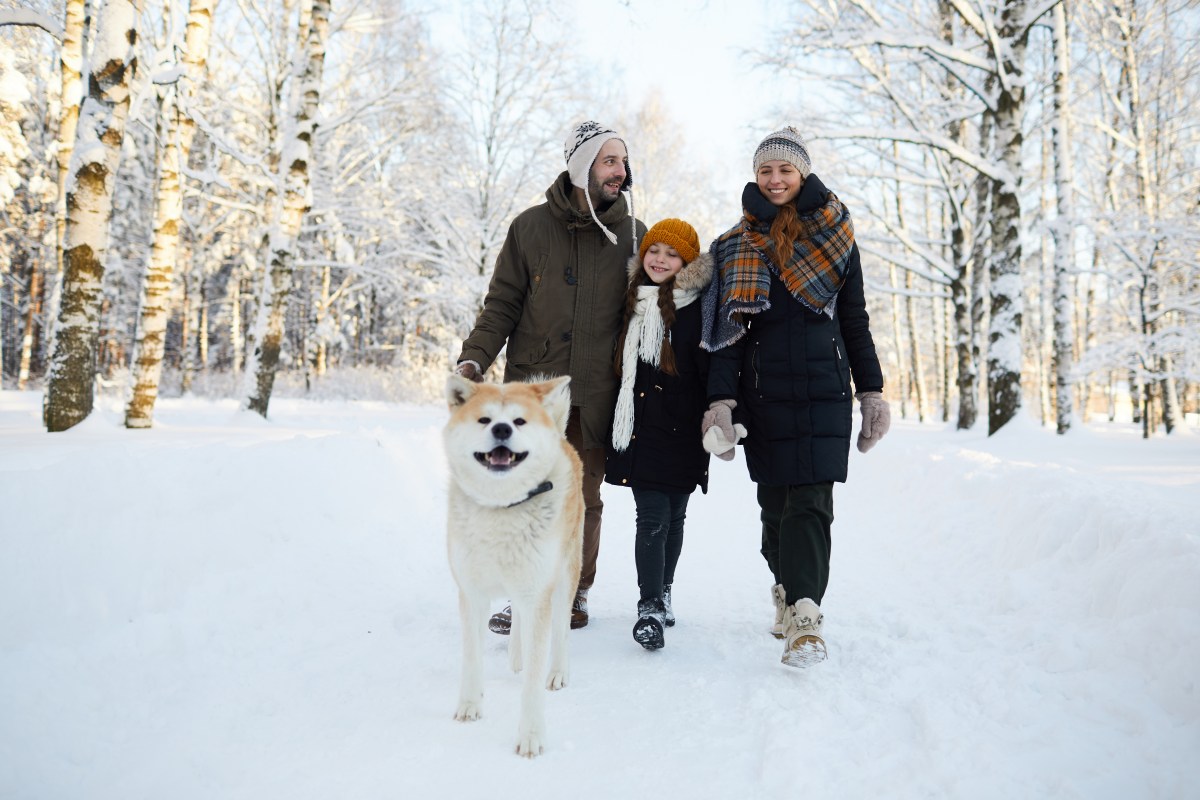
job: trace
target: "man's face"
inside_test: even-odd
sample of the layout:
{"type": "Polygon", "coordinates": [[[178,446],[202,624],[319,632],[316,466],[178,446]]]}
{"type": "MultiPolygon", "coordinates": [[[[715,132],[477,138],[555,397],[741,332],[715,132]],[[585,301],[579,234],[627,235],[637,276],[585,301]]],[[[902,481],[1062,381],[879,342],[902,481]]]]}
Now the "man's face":
{"type": "Polygon", "coordinates": [[[619,195],[620,189],[627,176],[627,150],[623,142],[614,138],[605,142],[592,165],[590,172],[588,190],[594,206],[606,206],[613,203],[619,195]]]}

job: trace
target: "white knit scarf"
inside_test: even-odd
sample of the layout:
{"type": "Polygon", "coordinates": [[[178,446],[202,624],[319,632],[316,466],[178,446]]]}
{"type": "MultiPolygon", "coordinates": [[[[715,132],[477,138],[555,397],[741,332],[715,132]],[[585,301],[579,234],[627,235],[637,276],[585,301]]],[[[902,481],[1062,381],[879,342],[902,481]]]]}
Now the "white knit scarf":
{"type": "MultiPolygon", "coordinates": [[[[660,361],[662,342],[667,334],[661,312],[657,305],[659,290],[657,285],[639,286],[637,303],[630,319],[623,350],[621,380],[614,416],[612,442],[616,451],[623,451],[628,447],[634,428],[634,394],[633,390],[639,359],[657,368],[660,361]]],[[[674,289],[673,294],[676,311],[695,301],[702,294],[700,289],[674,289]]]]}

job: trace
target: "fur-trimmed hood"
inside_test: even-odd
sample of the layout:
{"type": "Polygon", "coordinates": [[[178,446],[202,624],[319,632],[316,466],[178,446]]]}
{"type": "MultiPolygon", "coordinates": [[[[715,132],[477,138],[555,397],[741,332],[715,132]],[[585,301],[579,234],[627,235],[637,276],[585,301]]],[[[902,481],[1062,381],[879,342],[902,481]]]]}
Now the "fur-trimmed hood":
{"type": "MultiPolygon", "coordinates": [[[[694,260],[685,264],[675,277],[675,289],[685,291],[689,290],[702,291],[709,286],[713,277],[713,260],[711,254],[705,250],[694,260]]],[[[634,254],[627,262],[627,280],[631,281],[642,269],[642,258],[634,254]]]]}

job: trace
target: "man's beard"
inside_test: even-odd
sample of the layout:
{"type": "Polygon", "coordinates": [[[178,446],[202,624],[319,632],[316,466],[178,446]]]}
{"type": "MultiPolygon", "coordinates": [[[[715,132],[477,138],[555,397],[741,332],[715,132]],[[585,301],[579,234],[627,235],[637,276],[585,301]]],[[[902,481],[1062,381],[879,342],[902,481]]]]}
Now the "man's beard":
{"type": "Polygon", "coordinates": [[[611,206],[621,194],[619,188],[611,198],[605,196],[605,187],[594,175],[590,175],[589,180],[588,191],[594,207],[599,211],[604,210],[611,206]]]}

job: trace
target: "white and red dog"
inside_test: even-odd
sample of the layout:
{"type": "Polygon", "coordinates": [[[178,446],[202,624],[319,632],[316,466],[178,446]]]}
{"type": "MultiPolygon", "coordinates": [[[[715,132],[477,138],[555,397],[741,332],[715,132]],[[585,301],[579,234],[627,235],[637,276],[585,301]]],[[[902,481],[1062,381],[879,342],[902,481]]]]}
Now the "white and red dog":
{"type": "Polygon", "coordinates": [[[516,753],[530,758],[543,752],[545,733],[543,685],[552,691],[565,687],[568,679],[567,641],[571,606],[580,574],[584,510],[581,461],[564,437],[570,409],[569,377],[531,383],[481,384],[454,374],[447,380],[446,393],[451,414],[443,435],[450,477],[447,534],[449,562],[459,589],[463,644],[463,663],[460,696],[455,718],[464,721],[479,719],[483,692],[483,646],[491,599],[509,599],[513,611],[508,661],[515,673],[525,667],[516,753]]]}

